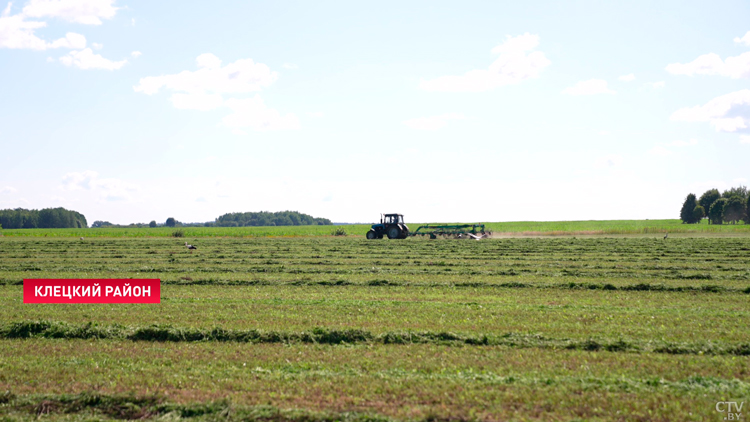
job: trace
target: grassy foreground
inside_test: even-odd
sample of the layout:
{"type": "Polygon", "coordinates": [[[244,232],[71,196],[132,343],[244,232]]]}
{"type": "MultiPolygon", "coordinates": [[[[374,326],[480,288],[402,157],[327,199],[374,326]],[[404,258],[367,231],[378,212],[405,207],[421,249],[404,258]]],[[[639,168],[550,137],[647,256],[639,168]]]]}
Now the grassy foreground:
{"type": "Polygon", "coordinates": [[[3,236],[0,246],[0,419],[96,420],[101,419],[334,421],[339,420],[388,420],[689,421],[722,420],[715,408],[716,401],[750,401],[750,237],[675,236],[646,235],[633,237],[506,237],[479,241],[410,239],[402,241],[367,241],[361,237],[227,238],[218,237],[60,238],[3,236]],[[22,304],[22,278],[98,278],[162,278],[161,305],[22,304]],[[200,248],[191,254],[183,246],[186,239],[200,248]]]}

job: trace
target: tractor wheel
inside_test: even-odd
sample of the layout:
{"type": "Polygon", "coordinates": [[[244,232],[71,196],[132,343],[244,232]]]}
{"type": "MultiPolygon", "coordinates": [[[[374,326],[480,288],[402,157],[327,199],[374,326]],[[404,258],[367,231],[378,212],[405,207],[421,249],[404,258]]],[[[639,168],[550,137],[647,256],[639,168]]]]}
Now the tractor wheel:
{"type": "Polygon", "coordinates": [[[400,238],[401,232],[399,228],[394,226],[394,227],[389,228],[387,232],[387,235],[389,239],[396,239],[400,238]]]}
{"type": "Polygon", "coordinates": [[[366,235],[366,238],[370,240],[372,240],[378,238],[377,233],[373,230],[369,230],[366,235]]]}

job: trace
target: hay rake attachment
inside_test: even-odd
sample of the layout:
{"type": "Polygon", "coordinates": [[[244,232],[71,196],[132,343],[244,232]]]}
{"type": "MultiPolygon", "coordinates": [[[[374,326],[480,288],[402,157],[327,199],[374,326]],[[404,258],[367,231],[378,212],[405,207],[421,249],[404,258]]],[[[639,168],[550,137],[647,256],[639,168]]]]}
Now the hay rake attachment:
{"type": "Polygon", "coordinates": [[[463,239],[462,238],[479,240],[481,239],[490,237],[491,232],[486,230],[484,224],[441,225],[431,225],[429,224],[418,227],[416,231],[409,233],[409,236],[428,236],[432,239],[436,239],[438,237],[463,239]]]}

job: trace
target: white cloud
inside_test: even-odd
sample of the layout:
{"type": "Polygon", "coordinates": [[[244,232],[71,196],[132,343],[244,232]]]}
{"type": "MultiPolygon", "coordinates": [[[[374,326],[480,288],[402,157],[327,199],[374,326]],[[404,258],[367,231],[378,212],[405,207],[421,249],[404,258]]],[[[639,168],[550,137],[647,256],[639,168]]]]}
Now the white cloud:
{"type": "Polygon", "coordinates": [[[224,104],[234,112],[221,120],[225,126],[232,128],[251,127],[256,130],[261,131],[276,130],[299,129],[299,122],[297,117],[293,114],[288,114],[283,116],[276,110],[267,107],[259,95],[252,98],[240,99],[232,98],[225,101],[224,104]]]}
{"type": "Polygon", "coordinates": [[[249,134],[245,131],[240,129],[234,129],[233,131],[232,129],[232,134],[242,136],[242,135],[246,135],[249,134]]]}
{"type": "Polygon", "coordinates": [[[132,199],[132,193],[140,190],[139,186],[114,178],[100,178],[98,172],[88,170],[81,172],[72,172],[65,175],[62,180],[62,189],[70,191],[83,190],[88,190],[98,195],[101,200],[110,201],[115,201],[128,200],[132,199]]]}
{"type": "Polygon", "coordinates": [[[282,68],[287,69],[297,69],[298,67],[298,65],[290,63],[284,63],[282,66],[282,68]]]}
{"type": "Polygon", "coordinates": [[[325,117],[323,112],[308,112],[307,114],[312,117],[319,118],[325,117]]]}
{"type": "Polygon", "coordinates": [[[750,144],[750,135],[741,135],[740,138],[740,143],[743,144],[750,144]]]}
{"type": "Polygon", "coordinates": [[[84,36],[76,33],[67,33],[65,37],[52,42],[48,42],[38,37],[34,34],[35,30],[41,28],[46,27],[46,22],[32,21],[27,21],[23,14],[10,15],[11,2],[7,6],[0,15],[0,48],[43,50],[55,48],[60,48],[81,49],[86,47],[86,40],[84,36]]]}
{"type": "Polygon", "coordinates": [[[492,53],[500,55],[487,69],[480,69],[472,70],[460,76],[453,75],[420,82],[420,88],[427,91],[458,92],[478,92],[491,90],[501,86],[519,83],[527,79],[537,77],[541,71],[551,63],[542,52],[532,51],[539,43],[539,36],[527,33],[516,37],[507,36],[505,42],[492,49],[492,53]]]}
{"type": "Polygon", "coordinates": [[[719,55],[713,53],[702,55],[690,63],[684,64],[677,63],[669,64],[665,69],[670,73],[680,75],[686,75],[691,76],[695,74],[708,75],[716,75],[734,78],[750,78],[750,51],[734,57],[727,57],[726,60],[722,60],[719,55]]]}
{"type": "Polygon", "coordinates": [[[602,168],[611,168],[619,166],[623,160],[621,156],[616,154],[612,154],[600,157],[595,160],[595,166],[602,168]]]}
{"type": "Polygon", "coordinates": [[[603,130],[597,133],[602,136],[607,136],[611,134],[611,132],[606,130],[603,130]]]}
{"type": "Polygon", "coordinates": [[[95,49],[99,50],[103,48],[103,44],[99,43],[92,43],[92,48],[95,49]]]}
{"type": "Polygon", "coordinates": [[[745,89],[739,91],[727,94],[713,99],[704,105],[679,109],[671,115],[670,119],[675,121],[710,122],[718,132],[736,132],[741,130],[750,128],[750,89],[745,89]]]}
{"type": "Polygon", "coordinates": [[[618,79],[621,81],[629,82],[635,80],[635,75],[632,73],[625,75],[619,77],[618,79]]]}
{"type": "Polygon", "coordinates": [[[750,31],[749,31],[741,38],[739,37],[735,37],[734,40],[735,43],[742,43],[746,45],[750,46],[750,31]]]}
{"type": "Polygon", "coordinates": [[[131,53],[131,57],[136,58],[140,57],[143,54],[139,51],[134,51],[132,52],[131,53]]]}
{"type": "Polygon", "coordinates": [[[67,33],[65,38],[62,38],[52,42],[48,48],[57,48],[82,49],[86,47],[86,38],[82,35],[75,33],[67,33]]]}
{"type": "Polygon", "coordinates": [[[211,54],[201,54],[196,60],[199,69],[195,71],[183,71],[177,74],[156,76],[151,76],[140,79],[139,85],[134,88],[136,92],[142,92],[149,95],[157,93],[163,87],[176,91],[191,93],[203,93],[212,92],[217,94],[230,93],[246,93],[260,90],[272,84],[278,77],[277,72],[273,72],[264,64],[255,62],[251,59],[240,59],[221,68],[221,60],[211,54]]]}
{"type": "Polygon", "coordinates": [[[462,113],[445,113],[445,114],[434,116],[410,119],[403,122],[406,125],[413,129],[422,130],[436,130],[446,126],[449,120],[462,120],[466,118],[462,113]]]}
{"type": "Polygon", "coordinates": [[[102,25],[101,18],[108,19],[113,17],[118,9],[112,5],[115,0],[30,0],[23,9],[23,15],[34,18],[51,17],[58,18],[72,22],[91,25],[102,25]]]}
{"type": "Polygon", "coordinates": [[[63,178],[63,188],[66,190],[79,190],[84,189],[88,190],[92,189],[93,185],[93,180],[98,178],[98,173],[94,171],[87,171],[81,172],[75,172],[67,173],[63,178]]]}
{"type": "Polygon", "coordinates": [[[691,139],[688,141],[676,140],[670,143],[669,145],[671,146],[680,147],[696,145],[698,144],[698,140],[696,139],[691,139]]]}
{"type": "Polygon", "coordinates": [[[656,82],[650,83],[649,84],[652,88],[657,89],[664,88],[665,86],[665,81],[660,81],[656,82]]]}
{"type": "Polygon", "coordinates": [[[224,101],[223,94],[239,94],[257,91],[270,85],[278,78],[278,74],[262,63],[256,63],[251,59],[242,59],[222,67],[221,59],[212,54],[206,53],[196,57],[197,71],[183,71],[177,74],[145,77],[141,79],[139,85],[133,87],[135,91],[151,95],[157,93],[163,87],[176,92],[169,98],[176,108],[208,111],[220,107],[228,107],[234,112],[221,120],[226,127],[234,128],[234,134],[246,134],[239,128],[250,127],[258,131],[292,129],[299,129],[299,121],[296,115],[292,114],[281,115],[277,110],[267,107],[259,94],[252,98],[231,98],[224,101]]]}
{"type": "Polygon", "coordinates": [[[673,153],[672,151],[665,148],[661,146],[656,146],[648,152],[652,155],[664,157],[672,155],[673,153]]]}
{"type": "Polygon", "coordinates": [[[595,79],[584,81],[580,81],[573,86],[567,88],[562,91],[563,94],[574,95],[585,95],[608,94],[615,94],[616,92],[609,89],[605,80],[595,79]]]}
{"type": "Polygon", "coordinates": [[[10,186],[5,186],[1,188],[0,189],[0,194],[12,193],[17,192],[17,189],[10,186]]]}
{"type": "Polygon", "coordinates": [[[80,69],[96,69],[115,70],[120,68],[127,63],[127,60],[113,61],[105,58],[100,55],[93,53],[92,49],[87,48],[79,51],[72,51],[59,59],[61,63],[67,66],[74,66],[80,69]]]}
{"type": "Polygon", "coordinates": [[[221,67],[221,60],[216,56],[212,54],[208,53],[200,54],[196,59],[197,66],[200,68],[217,69],[221,67]]]}

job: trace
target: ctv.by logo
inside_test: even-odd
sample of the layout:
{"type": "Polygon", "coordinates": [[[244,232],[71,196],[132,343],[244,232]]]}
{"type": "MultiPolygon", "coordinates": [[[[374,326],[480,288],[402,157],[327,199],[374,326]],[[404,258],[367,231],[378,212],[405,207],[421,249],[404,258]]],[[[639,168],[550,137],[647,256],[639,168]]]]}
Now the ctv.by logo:
{"type": "Polygon", "coordinates": [[[727,401],[722,401],[716,403],[715,407],[716,411],[725,414],[724,421],[738,421],[742,416],[741,412],[745,402],[727,401]]]}

